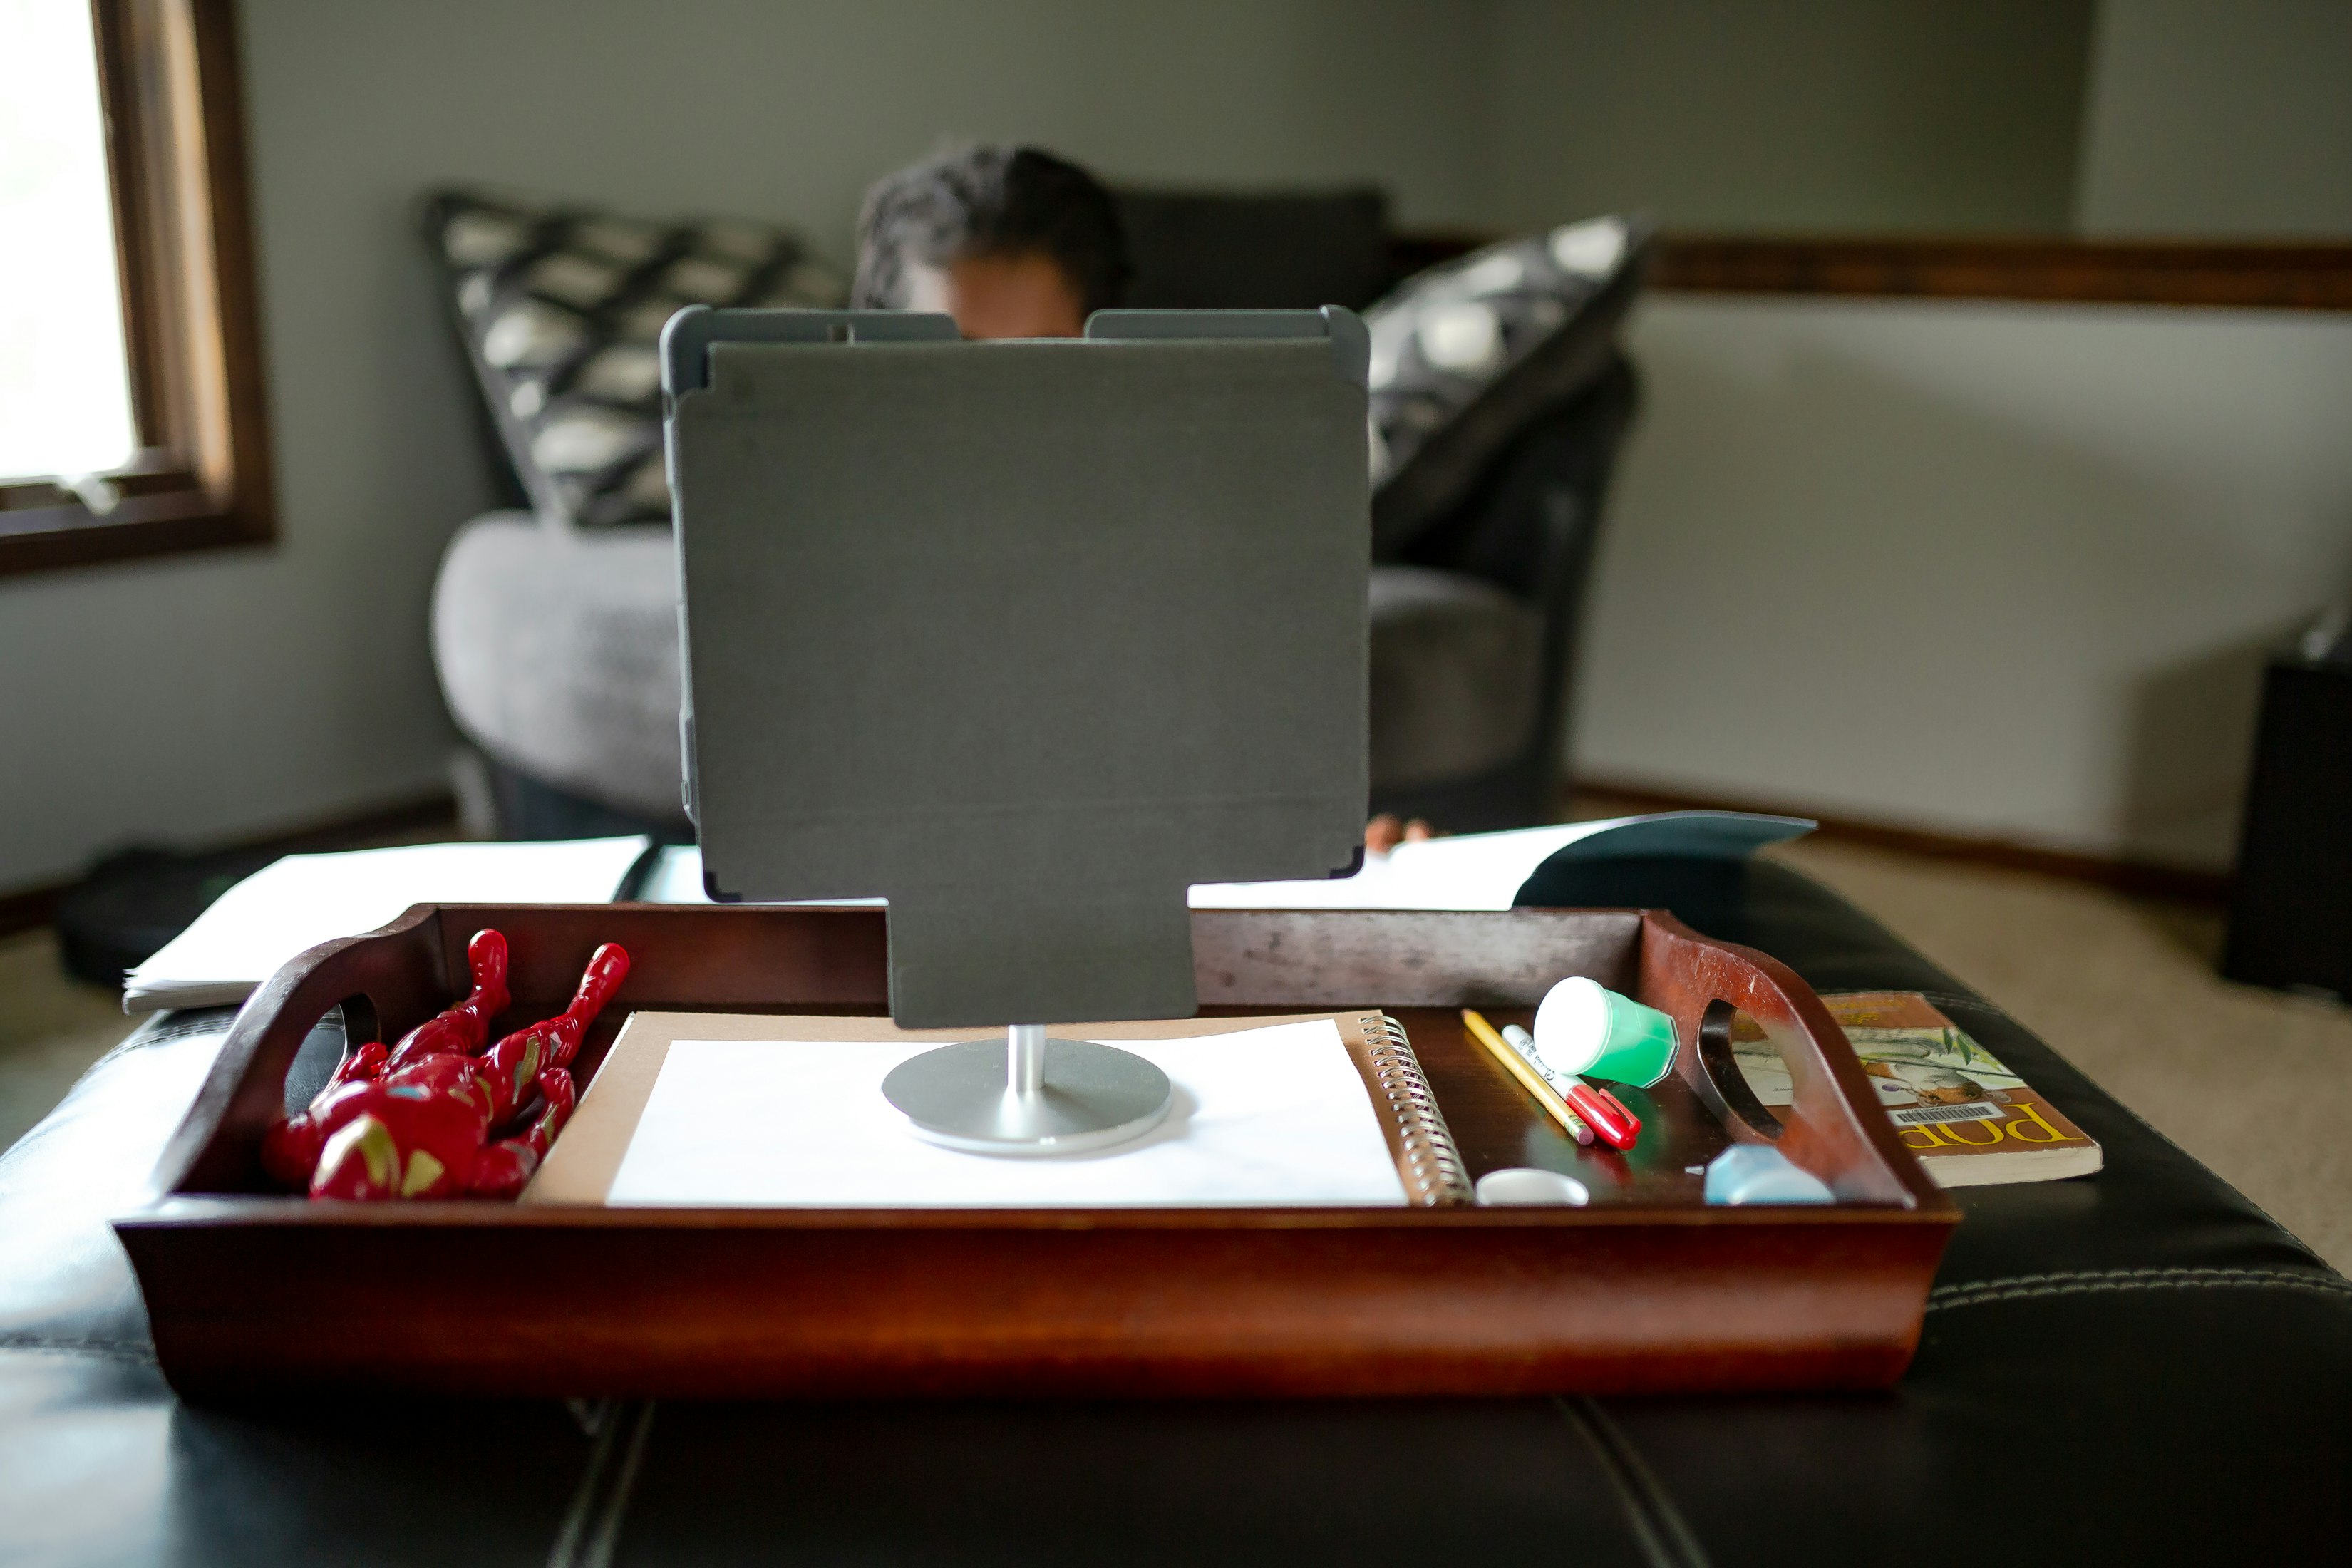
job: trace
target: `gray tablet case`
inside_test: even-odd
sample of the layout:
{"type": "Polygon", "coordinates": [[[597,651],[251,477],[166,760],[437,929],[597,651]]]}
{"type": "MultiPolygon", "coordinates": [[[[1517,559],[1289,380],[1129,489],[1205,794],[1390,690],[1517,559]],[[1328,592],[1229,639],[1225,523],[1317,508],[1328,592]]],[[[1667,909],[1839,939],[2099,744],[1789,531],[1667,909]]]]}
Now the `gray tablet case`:
{"type": "Polygon", "coordinates": [[[944,315],[692,309],[673,319],[663,337],[668,453],[680,551],[686,790],[714,899],[887,898],[894,1018],[911,1027],[1182,1016],[1195,1011],[1186,891],[1192,882],[1314,877],[1346,869],[1359,853],[1368,796],[1365,597],[1369,553],[1364,328],[1350,312],[1098,312],[1083,340],[963,342],[944,315]]]}

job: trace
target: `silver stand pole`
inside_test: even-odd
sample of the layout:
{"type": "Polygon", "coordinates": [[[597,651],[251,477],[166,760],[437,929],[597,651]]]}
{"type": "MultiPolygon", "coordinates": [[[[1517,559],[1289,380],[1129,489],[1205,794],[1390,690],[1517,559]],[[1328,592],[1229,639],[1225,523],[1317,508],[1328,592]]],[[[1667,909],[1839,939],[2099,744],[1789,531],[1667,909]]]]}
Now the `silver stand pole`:
{"type": "Polygon", "coordinates": [[[1015,1096],[1034,1097],[1043,1089],[1046,1039],[1045,1026],[1036,1025],[1013,1025],[1007,1027],[1007,1090],[1015,1096]]]}
{"type": "Polygon", "coordinates": [[[1140,1136],[1165,1118],[1172,1103],[1172,1089],[1163,1071],[1141,1056],[1097,1042],[1048,1037],[1042,1025],[1012,1025],[1003,1039],[969,1040],[936,1048],[903,1062],[884,1079],[883,1093],[919,1137],[950,1148],[1007,1156],[1071,1153],[1103,1148],[1140,1136]]]}

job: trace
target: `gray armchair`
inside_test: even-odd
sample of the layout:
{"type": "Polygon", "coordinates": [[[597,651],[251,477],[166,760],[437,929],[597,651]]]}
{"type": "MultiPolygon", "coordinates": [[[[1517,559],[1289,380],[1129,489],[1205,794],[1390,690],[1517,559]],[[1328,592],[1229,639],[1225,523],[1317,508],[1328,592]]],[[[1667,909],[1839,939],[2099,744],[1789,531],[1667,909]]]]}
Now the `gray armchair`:
{"type": "Polygon", "coordinates": [[[1633,367],[1620,353],[1591,388],[1545,413],[1510,445],[1466,503],[1404,544],[1372,574],[1370,685],[1372,807],[1406,817],[1422,816],[1453,832],[1532,826],[1554,818],[1565,786],[1573,672],[1592,559],[1615,458],[1639,404],[1633,367]]]}
{"type": "MultiPolygon", "coordinates": [[[[1463,831],[1528,825],[1550,819],[1562,790],[1573,657],[1608,479],[1637,400],[1633,369],[1616,353],[1595,381],[1530,416],[1459,506],[1382,548],[1370,589],[1372,805],[1463,831]]],[[[562,518],[506,510],[466,524],[448,547],[434,590],[434,653],[453,717],[483,755],[501,837],[551,837],[638,830],[675,842],[692,837],[680,805],[675,553],[666,526],[575,527],[562,518]]],[[[1159,194],[1124,196],[1138,268],[1132,304],[1166,307],[1261,309],[1333,301],[1360,307],[1395,276],[1399,248],[1385,237],[1377,195],[1247,197],[1159,194]],[[1234,264],[1237,251],[1275,258],[1261,268],[1234,264]]]]}

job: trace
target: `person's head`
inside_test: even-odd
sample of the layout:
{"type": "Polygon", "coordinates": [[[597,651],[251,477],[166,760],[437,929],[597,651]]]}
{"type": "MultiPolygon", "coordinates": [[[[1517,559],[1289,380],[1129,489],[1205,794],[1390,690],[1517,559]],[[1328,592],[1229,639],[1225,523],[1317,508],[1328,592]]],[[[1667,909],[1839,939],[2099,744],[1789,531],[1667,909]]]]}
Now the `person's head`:
{"type": "Polygon", "coordinates": [[[929,310],[952,315],[966,338],[1076,336],[1091,311],[1118,304],[1129,272],[1125,239],[1110,194],[1085,170],[1036,149],[975,146],[956,147],[887,177],[868,191],[859,220],[857,265],[851,302],[856,308],[929,310]]]}

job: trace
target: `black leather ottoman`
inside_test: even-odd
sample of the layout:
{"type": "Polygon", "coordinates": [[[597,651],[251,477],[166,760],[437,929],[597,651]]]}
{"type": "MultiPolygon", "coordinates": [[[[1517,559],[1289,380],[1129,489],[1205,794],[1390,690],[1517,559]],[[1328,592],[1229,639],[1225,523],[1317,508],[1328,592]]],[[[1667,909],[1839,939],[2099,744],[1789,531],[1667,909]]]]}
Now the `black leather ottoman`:
{"type": "Polygon", "coordinates": [[[2026,1032],[1825,891],[1780,867],[1612,861],[1529,889],[1523,901],[1667,906],[1701,929],[1774,953],[1820,989],[1924,990],[2106,1146],[2106,1171],[2084,1181],[1969,1191],[1910,1374],[1887,1395],[1244,1405],[587,1405],[321,1401],[301,1410],[234,1413],[180,1405],[154,1369],[139,1298],[104,1217],[132,1202],[217,1047],[228,1012],[178,1014],[142,1027],[0,1163],[0,1563],[1475,1563],[1485,1560],[1719,1565],[1973,1558],[2005,1564],[2338,1560],[2352,1553],[2352,1285],[2026,1032]]]}

